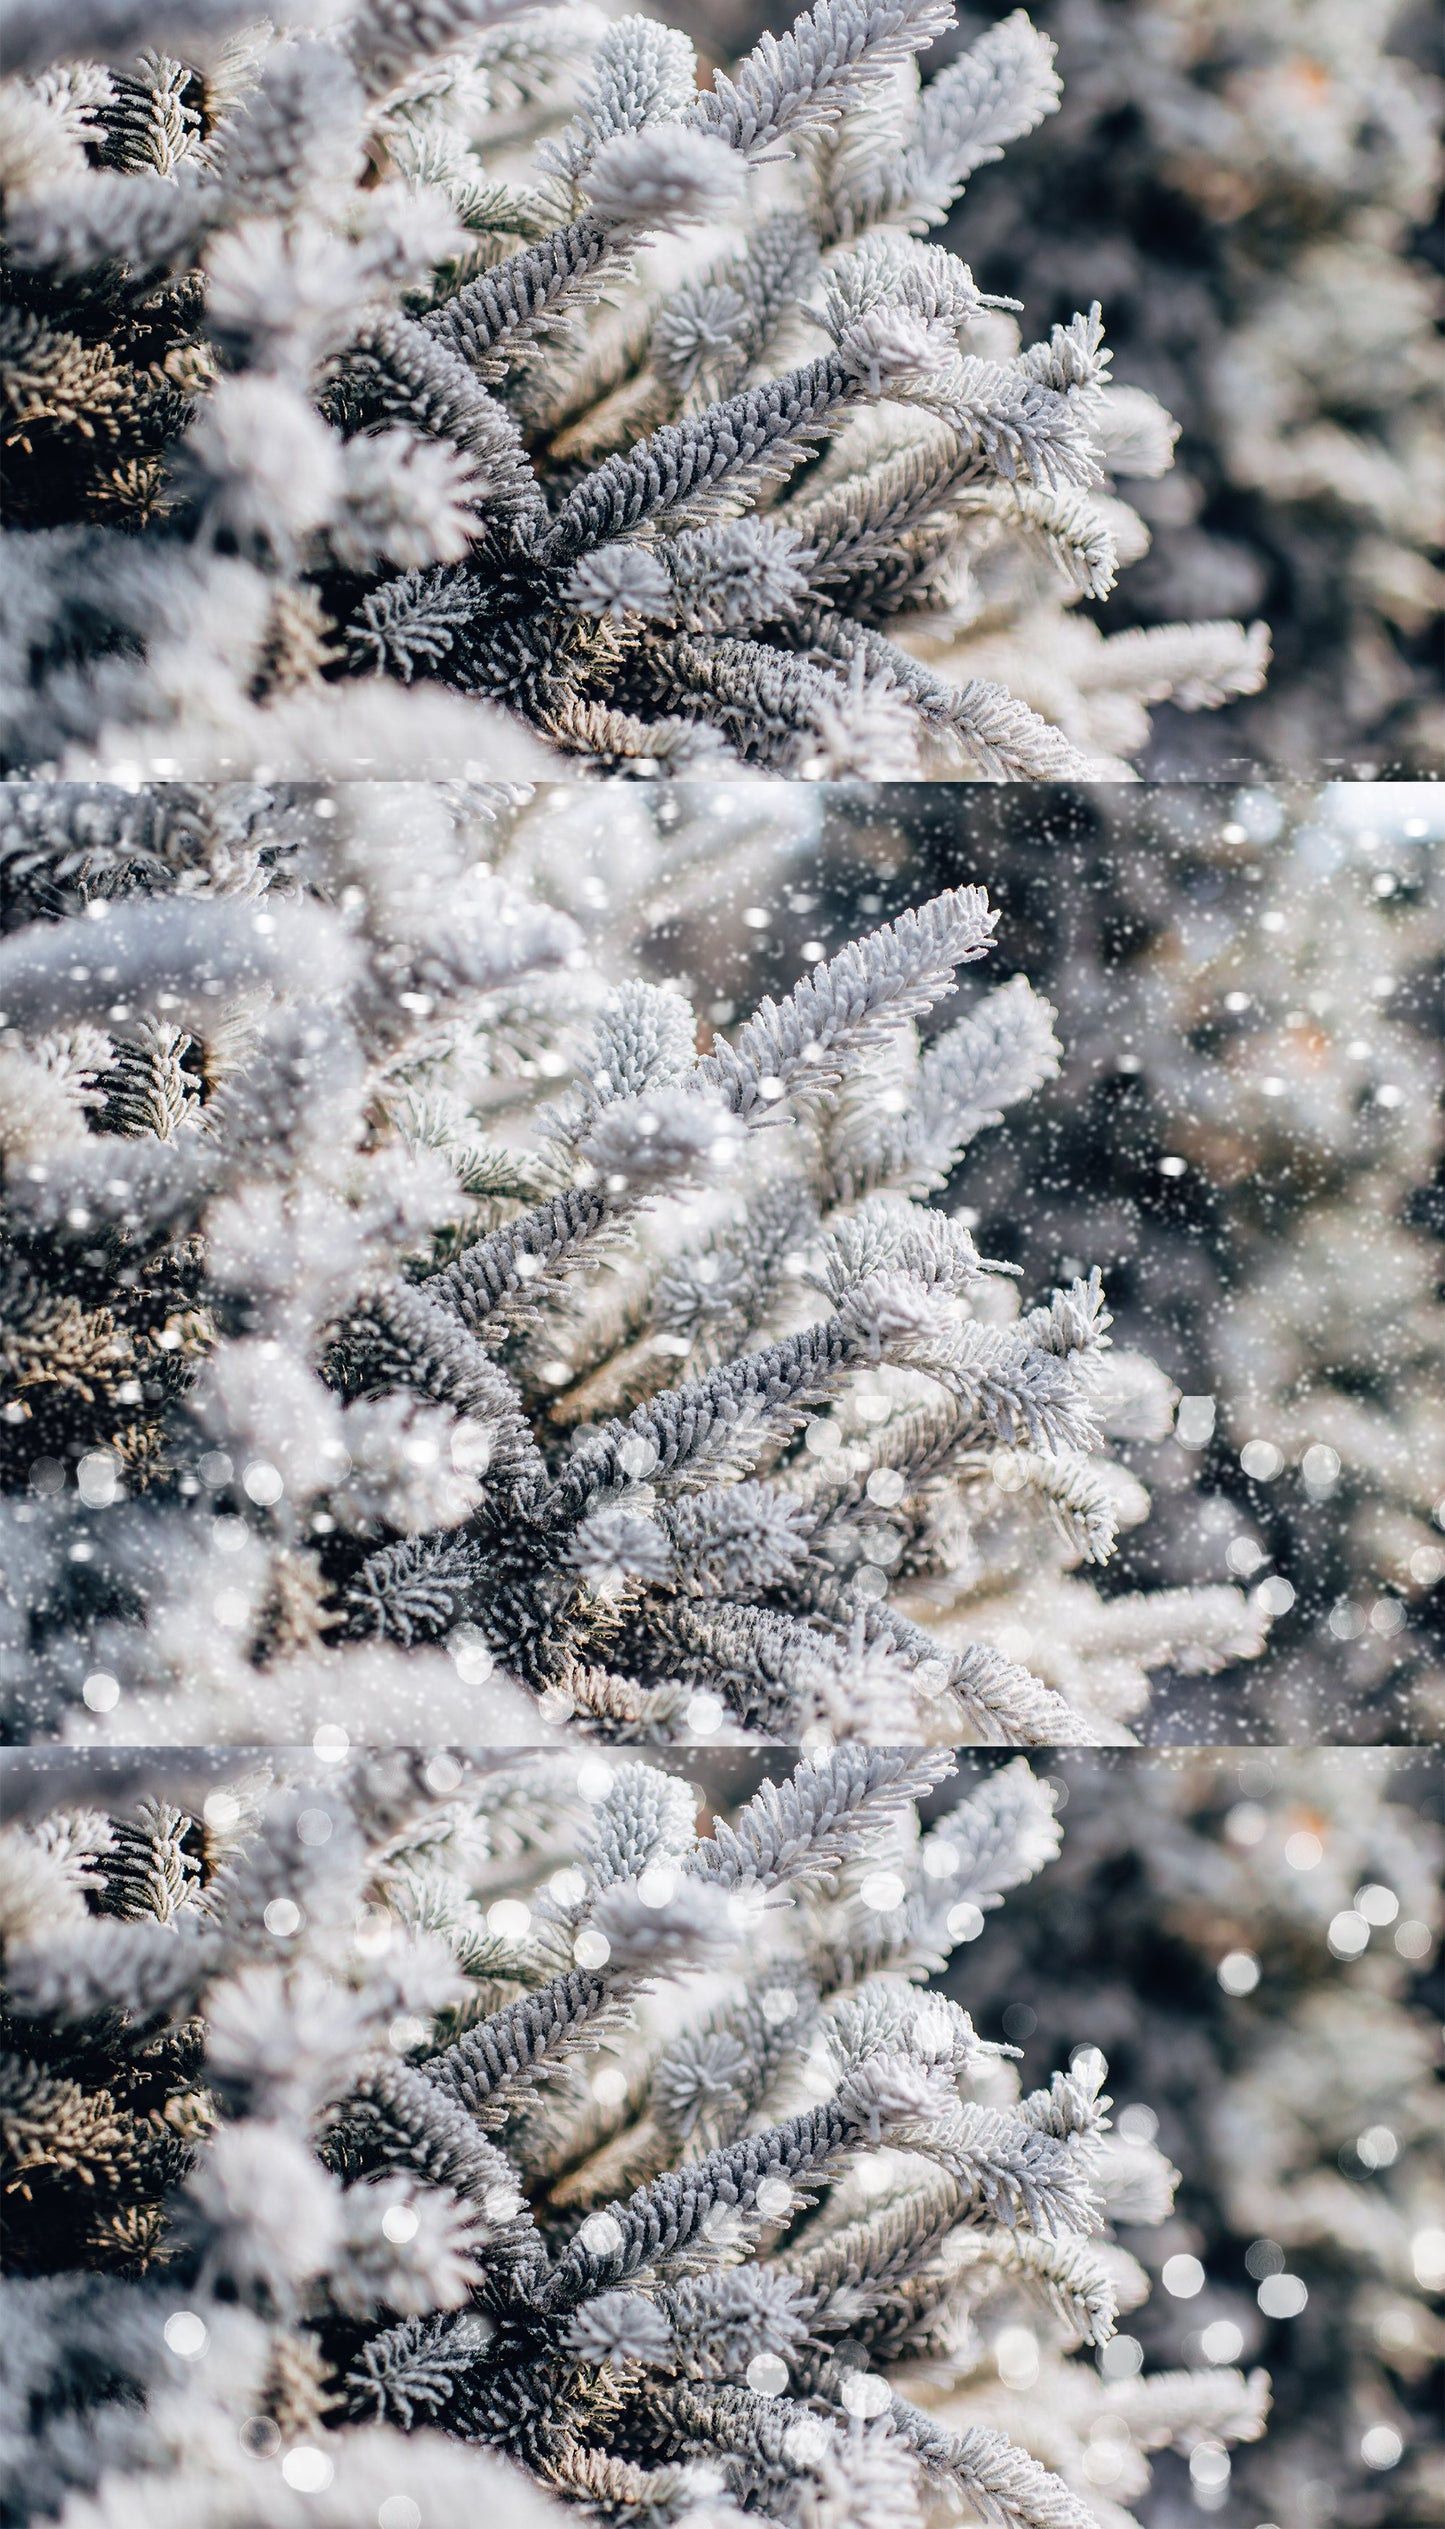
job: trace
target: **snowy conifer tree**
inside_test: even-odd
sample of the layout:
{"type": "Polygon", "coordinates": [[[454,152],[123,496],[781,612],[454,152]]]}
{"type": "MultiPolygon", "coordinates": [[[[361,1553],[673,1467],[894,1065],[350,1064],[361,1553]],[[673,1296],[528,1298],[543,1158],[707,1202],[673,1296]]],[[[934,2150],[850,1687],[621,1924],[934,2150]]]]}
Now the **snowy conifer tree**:
{"type": "Polygon", "coordinates": [[[0,952],[6,1224],[7,1715],[12,1736],[305,1740],[322,1724],[374,1739],[531,1737],[542,1718],[633,1736],[897,1737],[1025,1742],[1129,1738],[1159,1664],[1200,1671],[1259,1648],[1264,1617],[1235,1587],[1099,1597],[1084,1576],[1149,1502],[1101,1438],[1163,1439],[1175,1391],[1143,1355],[1114,1351],[1097,1272],[1036,1296],[928,1198],[968,1144],[1055,1069],[1053,1010],[1016,979],[919,1044],[916,1023],[990,947],[996,920],[980,887],[956,886],[841,949],[733,1033],[702,1032],[680,980],[645,981],[636,962],[646,928],[736,902],[740,838],[775,880],[812,821],[752,790],[689,792],[689,818],[568,789],[519,808],[473,791],[360,786],[335,791],[11,789],[0,802],[13,927],[0,952]]]}
{"type": "Polygon", "coordinates": [[[1003,906],[999,951],[1065,1007],[1061,1071],[976,1152],[962,1181],[976,1237],[1036,1272],[1074,1256],[1102,1264],[1122,1340],[1155,1351],[1186,1395],[1182,1444],[1154,1460],[1155,1515],[1131,1542],[1130,1563],[1155,1582],[1242,1577],[1276,1616],[1266,1660],[1223,1681],[1208,1737],[1433,1739],[1445,1706],[1437,1621],[1445,1575],[1445,1352],[1438,1296],[1443,1089],[1438,1013],[1445,948],[1445,809],[1433,785],[1340,785],[975,794],[962,824],[918,792],[839,793],[828,802],[815,927],[849,921],[861,887],[881,909],[969,860],[1003,906]]]}
{"type": "Polygon", "coordinates": [[[948,1753],[857,1746],[779,1763],[740,1810],[697,1824],[690,1785],[653,1765],[530,1755],[509,1767],[400,1753],[215,1780],[193,1809],[158,1792],[122,1814],[43,1800],[0,1843],[5,1972],[3,2132],[10,2194],[4,2404],[9,2516],[90,2529],[299,2522],[459,2529],[489,2503],[506,2519],[848,2529],[969,2517],[998,2529],[1110,2529],[1118,2514],[1090,2480],[1086,2417],[1111,2429],[1141,2490],[1153,2449],[1256,2437],[1268,2402],[1263,2373],[1164,2374],[1120,2399],[1091,2359],[1148,2285],[1112,2228],[1166,2219],[1176,2174],[1159,2152],[1111,2133],[1104,2056],[1084,2045],[1039,2088],[928,1979],[1059,1846],[1052,1797],[1022,1762],[962,1784],[924,1835],[915,1803],[955,1772],[948,1753]],[[1021,2316],[1047,2343],[1058,2384],[1049,2401],[1005,2393],[1021,2316]],[[988,2419],[952,2418],[953,2397],[1002,2376],[988,2419]],[[1060,2468],[1029,2455],[1051,2414],[1071,2447],[1060,2468]]]}
{"type": "Polygon", "coordinates": [[[499,0],[361,0],[314,30],[141,1],[97,13],[27,7],[9,33],[0,120],[8,298],[0,317],[8,450],[2,744],[12,766],[75,773],[124,765],[192,777],[277,772],[523,775],[545,755],[695,774],[739,759],[794,775],[954,772],[1004,779],[1124,770],[1158,698],[1209,708],[1262,683],[1264,626],[1177,624],[1112,644],[1062,610],[1106,595],[1143,534],[1113,483],[1168,468],[1174,429],[1153,398],[1114,390],[1095,298],[1025,347],[1008,297],[981,293],[960,258],[925,240],[976,169],[1057,109],[1052,48],[1017,10],[919,90],[917,61],[953,23],[949,0],[826,0],[703,88],[688,38],[649,19],[499,0]],[[1035,712],[979,663],[1011,625],[1022,625],[1048,704],[1035,712]]]}
{"type": "MultiPolygon", "coordinates": [[[[1293,1749],[1060,1758],[1053,1769],[1065,1826],[1063,1855],[1037,1891],[1019,1892],[986,1940],[960,1956],[952,1983],[981,2024],[1022,2034],[1026,2008],[1025,2074],[1064,2057],[1085,2031],[1106,2036],[1118,2135],[1151,2141],[1186,2172],[1172,2219],[1131,2248],[1165,2284],[1102,2352],[1101,2367],[1128,2395],[1148,2395],[1148,2373],[1184,2363],[1268,2364],[1275,2390],[1268,2436],[1230,2467],[1217,2449],[1197,2463],[1193,2503],[1229,2523],[1269,2518],[1285,2529],[1310,2529],[1328,2509],[1369,2529],[1428,2523],[1438,2495],[1439,2292],[1445,2283],[1445,2210],[1438,2163],[1437,2011],[1441,1843],[1438,1763],[1397,1750],[1293,1749]]],[[[1127,2454],[1095,2437],[1090,2481],[1132,2507],[1127,2454]]],[[[1023,2435],[1034,2454],[1057,2466],[1053,2440],[1023,2435]]],[[[1168,2515],[1179,2495],[1161,2480],[1153,2499],[1168,2515]]]]}
{"type": "MultiPolygon", "coordinates": [[[[1439,675],[1438,266],[1431,234],[1441,186],[1439,46],[1430,9],[1375,0],[1037,0],[1037,26],[1056,46],[1062,105],[1028,142],[982,173],[943,236],[988,288],[1023,298],[1036,331],[1100,290],[1118,349],[1117,378],[1162,400],[1180,427],[1173,468],[1130,489],[1129,567],[1109,607],[1110,647],[1122,668],[1118,630],[1153,631],[1182,615],[1267,615],[1276,651],[1266,691],[1214,721],[1165,711],[1151,738],[1123,680],[1087,710],[1090,740],[1137,757],[1152,779],[1238,778],[1254,765],[1304,778],[1436,772],[1445,756],[1439,675]]],[[[1084,684],[1099,631],[1081,614],[1038,639],[1026,618],[988,627],[974,664],[1051,717],[1069,663],[1084,684]]],[[[785,23],[786,7],[753,0],[668,0],[667,15],[706,43],[724,22],[730,47],[785,23]]],[[[988,23],[987,6],[966,6],[942,50],[975,42],[988,23]]]]}

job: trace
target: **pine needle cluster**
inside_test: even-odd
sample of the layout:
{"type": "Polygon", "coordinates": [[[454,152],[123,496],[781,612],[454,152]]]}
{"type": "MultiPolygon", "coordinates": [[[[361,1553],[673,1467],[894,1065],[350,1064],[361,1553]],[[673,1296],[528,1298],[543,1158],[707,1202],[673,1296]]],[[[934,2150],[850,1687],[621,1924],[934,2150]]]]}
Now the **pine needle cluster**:
{"type": "Polygon", "coordinates": [[[0,1844],[5,1970],[7,2517],[88,2529],[321,2518],[341,2529],[499,2517],[724,2529],[749,2518],[816,2529],[974,2519],[997,2529],[1099,2529],[1118,2518],[1078,2459],[1063,2474],[1029,2454],[1039,2401],[1006,2393],[1022,2320],[1050,2345],[1075,2407],[1090,2407],[1142,2490],[1152,2449],[1255,2438],[1265,2422],[1264,2374],[1161,2375],[1119,2398],[1094,2364],[1148,2280],[1114,2232],[1166,2219],[1177,2174],[1159,2151],[1111,2132],[1104,2056],[1084,2045],[1038,2089],[929,1979],[1059,1847],[1052,1794],[1020,1760],[947,1793],[925,1833],[916,1804],[955,1772],[947,1753],[857,1746],[780,1763],[739,1810],[698,1823],[691,1786],[653,1764],[531,1755],[510,1766],[401,1753],[222,1777],[192,1807],[154,1794],[124,1814],[37,1802],[0,1844]],[[988,2422],[952,2417],[953,2398],[991,2382],[1005,2404],[988,2422]]]}
{"type": "Polygon", "coordinates": [[[1147,539],[1115,483],[1168,469],[1174,426],[1153,397],[1114,388],[1096,302],[1025,345],[1016,300],[980,291],[964,261],[928,238],[976,170],[1058,108],[1053,48],[1018,10],[921,86],[918,62],[954,23],[948,0],[825,0],[701,88],[690,40],[648,18],[493,0],[361,0],[318,28],[236,25],[236,10],[136,4],[99,13],[30,11],[14,26],[0,102],[5,255],[0,361],[8,443],[2,746],[12,766],[75,773],[124,763],[188,776],[351,769],[398,776],[470,761],[505,779],[547,760],[697,775],[737,761],[793,776],[951,773],[1017,780],[1126,769],[1157,699],[1210,708],[1261,685],[1269,648],[1262,624],[1176,623],[1109,641],[1069,607],[1104,597],[1147,539]],[[1015,626],[1050,690],[1035,710],[980,663],[1015,626]]]}
{"type": "Polygon", "coordinates": [[[1167,1436],[1176,1392],[1144,1356],[1111,1350],[1101,1277],[1088,1269],[1026,1306],[1010,1269],[928,1199],[972,1140],[1054,1070],[1053,1011],[1017,979],[920,1042],[918,1022],[989,949],[996,919],[981,888],[952,888],[848,945],[729,1035],[700,1025],[684,990],[627,971],[642,924],[719,899],[736,881],[731,834],[753,819],[759,851],[787,848],[750,793],[694,792],[691,825],[563,790],[521,807],[479,793],[364,786],[332,792],[10,790],[1,837],[15,923],[0,953],[5,1161],[9,1729],[21,1735],[307,1739],[321,1723],[367,1738],[532,1736],[538,1718],[629,1736],[897,1737],[1025,1743],[1128,1737],[1162,1663],[1200,1672],[1259,1647],[1264,1616],[1233,1587],[1099,1597],[1086,1579],[1149,1500],[1102,1440],[1167,1436]]]}

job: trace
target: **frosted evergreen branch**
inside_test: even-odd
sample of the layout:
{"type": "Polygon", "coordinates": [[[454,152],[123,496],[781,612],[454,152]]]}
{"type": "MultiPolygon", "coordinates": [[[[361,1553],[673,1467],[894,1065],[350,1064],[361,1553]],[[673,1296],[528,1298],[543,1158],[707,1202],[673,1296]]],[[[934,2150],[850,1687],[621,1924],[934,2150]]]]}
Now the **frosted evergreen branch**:
{"type": "Polygon", "coordinates": [[[987,953],[996,919],[981,888],[954,889],[878,930],[818,968],[780,1005],[766,1000],[732,1046],[715,1052],[699,1065],[700,1077],[719,1087],[737,1113],[750,1116],[761,1102],[773,1102],[803,1086],[829,1089],[872,1047],[953,989],[954,969],[987,953]]]}
{"type": "Polygon", "coordinates": [[[917,1750],[834,1748],[820,1762],[799,1764],[787,1785],[764,1784],[733,1826],[724,1824],[690,1856],[689,1870],[721,1886],[770,1888],[825,1879],[863,1848],[880,1823],[954,1771],[949,1757],[917,1750]]]}
{"type": "Polygon", "coordinates": [[[777,154],[776,143],[786,136],[829,126],[857,95],[884,81],[897,63],[926,48],[953,20],[942,0],[818,0],[781,40],[766,34],[733,78],[722,73],[689,111],[700,128],[717,133],[756,163],[777,154]]]}
{"type": "MultiPolygon", "coordinates": [[[[64,69],[5,91],[6,305],[0,309],[0,385],[10,442],[6,612],[0,649],[5,762],[85,776],[138,758],[210,777],[283,765],[327,780],[339,763],[403,777],[489,757],[504,777],[545,762],[688,777],[732,757],[811,780],[974,774],[1011,781],[1112,772],[1145,742],[1149,699],[1208,709],[1259,688],[1269,646],[1262,627],[1169,624],[1109,641],[1064,613],[1080,594],[1100,599],[1148,537],[1121,501],[1084,496],[1106,471],[1158,473],[1171,461],[1173,423],[1141,390],[1110,390],[1097,308],[1016,355],[978,320],[1022,303],[976,287],[966,263],[906,233],[938,226],[967,176],[1055,109],[1051,47],[1017,11],[919,88],[911,65],[952,23],[946,0],[824,0],[702,89],[688,40],[651,22],[494,0],[349,0],[227,35],[228,7],[115,6],[68,28],[64,69]],[[815,460],[785,514],[761,515],[806,458],[815,460]],[[819,359],[799,357],[805,318],[832,338],[819,359]],[[908,655],[926,615],[930,664],[908,655]],[[674,241],[664,280],[650,242],[674,241]]],[[[14,39],[22,64],[49,60],[55,39],[28,14],[14,39]]]]}

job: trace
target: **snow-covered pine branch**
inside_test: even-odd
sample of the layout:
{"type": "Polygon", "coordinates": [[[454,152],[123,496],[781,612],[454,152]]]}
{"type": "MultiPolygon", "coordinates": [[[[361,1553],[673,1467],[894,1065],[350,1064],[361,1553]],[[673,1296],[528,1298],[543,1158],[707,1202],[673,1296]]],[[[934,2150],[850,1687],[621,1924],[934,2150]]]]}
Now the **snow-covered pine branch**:
{"type": "MultiPolygon", "coordinates": [[[[321,1724],[392,1743],[427,1730],[526,1739],[542,1720],[614,1736],[1032,1743],[1129,1737],[1155,1665],[1201,1672],[1259,1643],[1258,1608],[1232,1589],[1099,1596],[1083,1575],[1149,1507],[1139,1479],[1109,1455],[1108,1311],[1097,1272],[1025,1305],[1011,1268],[924,1194],[1056,1061],[1051,1012],[1019,979],[946,1008],[996,924],[982,889],[956,886],[845,945],[729,1035],[644,969],[643,944],[663,905],[700,927],[745,878],[767,894],[814,828],[793,797],[706,788],[691,814],[562,788],[528,803],[471,787],[53,788],[11,785],[0,804],[9,933],[0,944],[0,1141],[6,1162],[3,1446],[6,1559],[29,1623],[7,1652],[4,1726],[11,1737],[309,1738],[321,1724]]],[[[1168,1430],[1168,1382],[1135,1362],[1134,1437],[1168,1430]]]]}
{"type": "Polygon", "coordinates": [[[1180,623],[1109,642],[1077,614],[1149,540],[1112,485],[1170,462],[1171,423],[1140,389],[1111,390],[1098,307],[1028,343],[1020,301],[980,291],[965,261],[931,242],[970,176],[1057,108],[1053,47],[1018,9],[930,79],[926,56],[953,21],[947,0],[821,0],[703,88],[688,37],[648,19],[506,0],[353,0],[248,26],[221,0],[74,11],[64,37],[22,10],[0,87],[6,297],[0,308],[6,599],[0,622],[0,755],[10,767],[83,774],[137,764],[160,775],[486,772],[506,779],[554,765],[693,777],[736,763],[804,777],[1031,779],[1127,770],[1156,699],[1209,708],[1260,686],[1268,649],[1262,626],[1180,623]]]}
{"type": "MultiPolygon", "coordinates": [[[[695,1789],[660,1765],[548,1754],[459,1760],[422,1749],[272,1756],[195,1782],[180,1751],[133,1805],[98,1799],[78,1758],[59,1807],[43,1770],[17,1781],[19,1815],[0,1833],[0,1919],[6,2002],[0,2063],[8,2267],[0,2344],[14,2516],[84,2529],[301,2517],[290,2496],[341,2529],[471,2517],[478,2503],[526,2529],[611,2509],[687,2522],[703,2470],[727,2521],[758,2510],[788,2529],[919,2519],[939,2491],[1004,2529],[1096,2529],[1089,2424],[1106,2420],[1138,2492],[1157,2449],[1256,2437],[1268,2384],[1218,2366],[1108,2383],[1093,2360],[1148,2284],[1108,2223],[1109,2105],[1097,2049],[1026,2095],[1014,2063],[931,1978],[976,1931],[976,1906],[937,1899],[936,1838],[973,1857],[966,1883],[996,1901],[1054,1857],[1053,1793],[1019,1759],[1000,1773],[896,1747],[760,1759],[758,1790],[697,1840],[695,1789]],[[115,1969],[115,1934],[145,1936],[186,1963],[165,2004],[115,1969]],[[1023,2320],[1035,2333],[1048,2392],[1006,2395],[998,2369],[1023,2320]],[[602,1956],[620,1897],[660,1935],[650,1963],[602,1956]],[[897,1927],[929,1915],[928,1957],[897,1927]],[[927,1793],[943,1815],[923,1836],[916,1801],[927,1793]]],[[[1130,2223],[1167,2217],[1176,2173],[1154,2153],[1163,2181],[1123,2202],[1130,2223]]]]}

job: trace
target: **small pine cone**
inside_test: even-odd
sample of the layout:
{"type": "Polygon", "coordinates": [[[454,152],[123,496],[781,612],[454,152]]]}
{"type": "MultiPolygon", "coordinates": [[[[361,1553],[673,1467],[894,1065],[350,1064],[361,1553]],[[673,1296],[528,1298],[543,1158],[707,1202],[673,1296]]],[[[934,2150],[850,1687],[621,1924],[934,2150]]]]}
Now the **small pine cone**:
{"type": "Polygon", "coordinates": [[[327,2366],[316,2337],[304,2331],[277,2330],[272,2339],[271,2357],[263,2400],[264,2412],[275,2422],[285,2443],[310,2440],[323,2426],[325,2416],[342,2401],[325,2386],[327,2366]]]}
{"type": "Polygon", "coordinates": [[[308,586],[281,585],[275,591],[251,689],[254,700],[262,701],[318,684],[325,668],[345,654],[328,637],[337,629],[324,610],[316,592],[308,586]]]}

